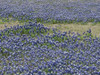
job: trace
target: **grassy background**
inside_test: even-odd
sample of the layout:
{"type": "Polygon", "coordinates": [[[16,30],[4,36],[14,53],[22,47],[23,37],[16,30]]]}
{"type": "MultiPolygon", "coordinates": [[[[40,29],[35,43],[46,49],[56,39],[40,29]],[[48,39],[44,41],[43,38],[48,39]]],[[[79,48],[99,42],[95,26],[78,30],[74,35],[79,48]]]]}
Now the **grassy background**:
{"type": "MultiPolygon", "coordinates": [[[[44,26],[52,28],[55,28],[61,31],[61,32],[65,31],[69,31],[76,32],[77,34],[77,32],[81,34],[84,32],[85,32],[89,29],[91,29],[93,36],[96,36],[94,35],[99,36],[100,36],[100,23],[95,24],[91,23],[83,23],[85,24],[79,23],[73,23],[75,24],[71,23],[42,23],[44,26]]],[[[6,29],[5,28],[5,24],[8,28],[9,27],[17,25],[23,25],[27,22],[24,21],[20,21],[16,20],[15,21],[11,19],[7,20],[8,19],[0,19],[0,30],[6,29]]]]}
{"type": "Polygon", "coordinates": [[[98,23],[95,25],[92,24],[92,23],[88,23],[83,25],[81,24],[43,24],[46,26],[52,28],[56,28],[63,32],[64,31],[71,31],[77,33],[77,32],[81,34],[84,32],[85,32],[90,29],[91,29],[93,36],[96,36],[94,35],[99,36],[100,36],[100,24],[98,23]]]}

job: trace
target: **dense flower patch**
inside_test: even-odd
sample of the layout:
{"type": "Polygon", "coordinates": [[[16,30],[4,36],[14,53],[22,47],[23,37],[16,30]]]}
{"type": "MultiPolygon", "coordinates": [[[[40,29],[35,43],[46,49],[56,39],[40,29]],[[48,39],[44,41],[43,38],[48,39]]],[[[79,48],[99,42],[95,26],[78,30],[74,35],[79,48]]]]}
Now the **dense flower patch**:
{"type": "MultiPolygon", "coordinates": [[[[90,29],[86,32],[85,32],[81,35],[78,33],[70,32],[72,31],[66,32],[61,32],[56,29],[52,29],[45,27],[41,24],[40,24],[29,22],[29,23],[22,26],[17,25],[10,28],[5,28],[4,30],[0,30],[0,75],[100,75],[100,37],[93,37],[90,29]]],[[[32,0],[0,0],[0,18],[6,20],[13,18],[13,19],[17,19],[21,21],[25,21],[42,22],[42,21],[47,22],[51,22],[55,23],[60,22],[66,22],[70,23],[75,22],[100,22],[100,2],[93,1],[89,2],[88,1],[86,2],[79,0],[76,2],[71,2],[73,1],[68,2],[68,0],[32,0]]]]}
{"type": "Polygon", "coordinates": [[[52,29],[43,26],[43,25],[35,23],[31,23],[31,21],[28,25],[12,27],[13,28],[7,28],[4,30],[0,31],[0,75],[100,75],[100,37],[97,37],[93,38],[91,34],[91,30],[89,30],[85,33],[83,33],[83,35],[73,33],[69,31],[70,32],[62,32],[64,33],[59,32],[55,29],[50,30],[52,29]],[[48,33],[51,32],[52,32],[52,34],[48,33]]]}
{"type": "Polygon", "coordinates": [[[55,23],[60,22],[66,22],[70,23],[75,22],[100,22],[100,1],[92,0],[93,1],[89,0],[88,1],[84,0],[80,0],[72,2],[71,0],[70,1],[68,0],[0,0],[0,17],[7,17],[5,18],[13,17],[15,20],[15,18],[21,20],[31,20],[35,22],[35,21],[40,22],[44,21],[45,22],[51,22],[55,23]]]}

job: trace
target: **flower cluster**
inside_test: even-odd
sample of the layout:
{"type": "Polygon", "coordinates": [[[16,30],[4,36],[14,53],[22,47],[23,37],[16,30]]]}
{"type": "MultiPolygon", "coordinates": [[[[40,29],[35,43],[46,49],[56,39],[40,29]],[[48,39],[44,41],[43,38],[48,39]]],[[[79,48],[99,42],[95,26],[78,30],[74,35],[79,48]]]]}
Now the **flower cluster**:
{"type": "Polygon", "coordinates": [[[50,22],[50,21],[55,23],[56,22],[66,22],[70,23],[71,22],[89,22],[87,21],[96,22],[100,22],[100,2],[87,1],[83,0],[82,0],[84,2],[81,2],[81,0],[79,0],[74,2],[70,1],[69,3],[68,0],[64,1],[66,0],[50,0],[52,1],[46,0],[20,0],[14,1],[16,0],[0,0],[0,16],[3,17],[9,18],[9,16],[15,18],[17,18],[19,20],[31,20],[35,22],[35,21],[39,22],[43,21],[50,22]]]}
{"type": "Polygon", "coordinates": [[[52,30],[40,24],[30,22],[28,25],[18,26],[10,28],[6,28],[5,30],[1,30],[0,33],[0,75],[68,75],[100,75],[100,38],[98,37],[93,38],[91,34],[91,30],[88,30],[86,34],[85,32],[83,35],[73,33],[69,31],[70,32],[62,32],[64,33],[59,32],[54,29],[52,31],[53,33],[51,34],[48,32],[52,30]]]}

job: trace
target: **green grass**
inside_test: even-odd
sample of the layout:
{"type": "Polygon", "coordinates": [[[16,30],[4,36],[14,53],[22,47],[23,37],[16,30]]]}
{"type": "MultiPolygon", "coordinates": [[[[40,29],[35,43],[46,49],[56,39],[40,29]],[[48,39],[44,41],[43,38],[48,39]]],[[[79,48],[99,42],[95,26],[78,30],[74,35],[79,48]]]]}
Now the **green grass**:
{"type": "MultiPolygon", "coordinates": [[[[69,30],[73,32],[76,32],[77,34],[77,32],[81,34],[84,32],[85,32],[89,29],[93,30],[92,31],[93,36],[96,36],[94,35],[99,36],[100,36],[100,31],[99,33],[100,29],[100,22],[96,23],[90,22],[82,23],[84,22],[76,22],[72,23],[74,22],[60,21],[52,20],[48,22],[49,21],[43,21],[43,19],[38,18],[36,19],[37,23],[42,23],[44,26],[52,28],[55,28],[61,31],[61,32],[65,31],[69,31],[69,30]]],[[[7,27],[19,25],[24,25],[25,23],[32,22],[32,20],[16,20],[18,19],[14,20],[12,18],[6,19],[8,18],[3,18],[1,19],[0,20],[0,30],[6,29],[5,28],[4,24],[5,25],[7,26],[7,27]]],[[[52,31],[49,32],[52,33],[52,31]]]]}
{"type": "Polygon", "coordinates": [[[44,27],[45,26],[52,28],[55,28],[61,31],[62,32],[67,31],[68,32],[69,31],[77,33],[77,32],[81,34],[81,35],[85,32],[87,32],[87,30],[91,29],[92,33],[93,36],[97,35],[95,36],[100,36],[100,24],[98,23],[95,25],[91,24],[93,23],[83,24],[85,25],[79,24],[72,24],[74,23],[70,24],[56,24],[44,23],[44,27]]]}

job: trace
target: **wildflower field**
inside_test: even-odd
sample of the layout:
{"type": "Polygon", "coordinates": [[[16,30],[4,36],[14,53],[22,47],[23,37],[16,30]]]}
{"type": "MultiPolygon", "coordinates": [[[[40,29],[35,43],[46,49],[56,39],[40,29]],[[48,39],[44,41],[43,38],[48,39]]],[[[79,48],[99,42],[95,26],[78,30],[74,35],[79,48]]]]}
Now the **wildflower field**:
{"type": "Polygon", "coordinates": [[[100,75],[100,1],[98,0],[46,0],[0,0],[0,75],[100,75]]]}

